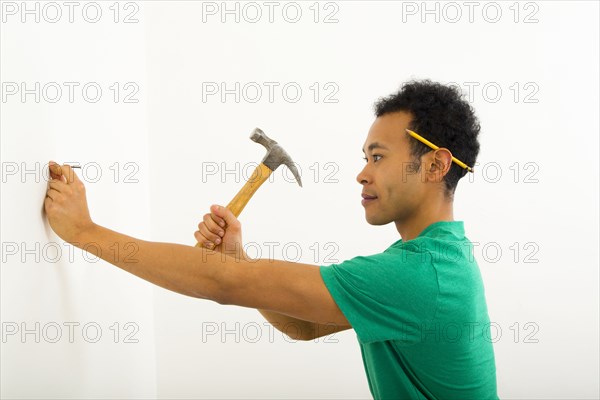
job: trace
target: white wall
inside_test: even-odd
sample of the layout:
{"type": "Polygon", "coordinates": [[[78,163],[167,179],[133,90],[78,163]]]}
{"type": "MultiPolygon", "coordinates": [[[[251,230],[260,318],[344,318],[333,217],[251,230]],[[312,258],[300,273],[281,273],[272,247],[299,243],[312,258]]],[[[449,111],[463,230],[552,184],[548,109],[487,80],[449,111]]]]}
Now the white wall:
{"type": "MultiPolygon", "coordinates": [[[[446,83],[457,82],[470,96],[482,124],[481,151],[475,174],[459,183],[455,203],[455,219],[464,221],[468,238],[480,244],[475,252],[484,278],[490,317],[493,322],[500,398],[598,398],[598,3],[590,2],[479,2],[469,23],[469,8],[463,3],[426,3],[429,11],[438,7],[440,18],[424,13],[422,2],[320,2],[319,22],[315,23],[314,2],[298,2],[303,17],[293,24],[295,3],[279,2],[269,23],[269,8],[263,3],[227,3],[228,10],[238,6],[240,20],[230,13],[221,22],[222,2],[139,2],[138,24],[68,25],[6,23],[2,25],[2,81],[96,80],[138,82],[140,104],[39,104],[2,101],[2,161],[99,161],[108,175],[111,163],[133,161],[139,165],[139,184],[88,184],[91,215],[110,228],[147,240],[194,244],[193,232],[211,203],[226,204],[243,184],[243,178],[264,155],[264,149],[247,138],[257,126],[283,145],[302,169],[303,189],[287,181],[284,169],[261,188],[241,215],[248,252],[267,257],[270,245],[276,258],[295,258],[299,248],[299,261],[325,264],[380,251],[399,238],[393,226],[373,227],[365,223],[355,176],[363,164],[361,148],[372,119],[372,103],[411,78],[429,78],[446,83]],[[240,97],[202,92],[223,82],[231,90],[240,82],[240,97]],[[280,89],[286,84],[303,89],[297,103],[285,98],[280,89]],[[256,85],[263,89],[262,98],[254,102],[256,85]],[[335,89],[334,104],[323,101],[335,89]],[[457,4],[461,20],[452,24],[457,4]],[[314,102],[315,81],[320,89],[318,101],[314,102]],[[271,103],[267,84],[276,89],[271,103]],[[257,7],[263,17],[253,24],[257,7]],[[338,22],[323,23],[326,14],[338,22]]],[[[141,342],[125,349],[150,357],[147,362],[132,354],[122,355],[147,369],[116,363],[127,371],[101,369],[145,386],[111,387],[110,396],[157,396],[161,398],[370,398],[355,333],[350,330],[316,342],[292,342],[267,326],[258,311],[192,299],[155,287],[150,297],[148,284],[111,267],[98,269],[99,263],[23,263],[15,256],[2,265],[2,321],[102,320],[139,322],[141,342]],[[104,284],[90,284],[82,275],[103,274],[104,284]],[[113,301],[91,302],[88,292],[113,301]],[[35,301],[22,295],[33,292],[35,301]]],[[[13,176],[2,187],[2,242],[55,240],[40,212],[46,182],[15,183],[13,176]],[[23,215],[34,220],[23,225],[23,215]]],[[[20,379],[45,383],[48,374],[32,371],[21,361],[37,362],[58,346],[23,343],[11,336],[2,346],[2,396],[31,398],[33,388],[20,379]]],[[[96,397],[97,365],[115,364],[107,352],[95,360],[86,357],[94,346],[86,343],[65,346],[91,381],[79,380],[78,397],[96,397]]],[[[63,381],[57,381],[52,393],[68,394],[71,384],[66,381],[72,362],[48,362],[63,381]]],[[[122,351],[118,344],[110,344],[107,351],[122,351]]]]}
{"type": "MultiPolygon", "coordinates": [[[[22,24],[19,14],[11,17],[7,2],[2,2],[3,18],[1,29],[1,77],[3,93],[1,103],[2,213],[1,328],[1,398],[146,398],[156,396],[156,365],[151,285],[63,242],[51,229],[42,210],[47,187],[46,166],[49,160],[81,165],[92,217],[96,222],[140,237],[148,234],[150,217],[148,197],[148,156],[144,38],[142,22],[135,24],[113,23],[108,3],[97,4],[102,13],[97,23],[86,22],[81,15],[84,4],[74,9],[73,24],[69,23],[67,8],[62,8],[64,18],[55,23],[46,22],[43,15],[53,19],[56,14],[42,14],[45,3],[28,2],[26,7],[32,11],[37,3],[41,18],[37,24],[32,13],[22,24]],[[123,89],[126,82],[135,82],[142,90],[136,95],[139,103],[124,103],[123,89]],[[121,89],[116,104],[110,87],[117,81],[121,89]],[[21,98],[21,83],[34,92],[21,98]],[[90,88],[85,98],[81,90],[87,83],[90,88]],[[95,86],[103,90],[97,102],[95,86]],[[69,85],[75,89],[69,102],[69,85]],[[40,83],[36,102],[36,82],[40,83]],[[58,99],[57,86],[63,93],[58,99]],[[19,91],[13,95],[15,82],[19,91]]],[[[91,20],[95,18],[93,6],[86,9],[91,20]]]]}

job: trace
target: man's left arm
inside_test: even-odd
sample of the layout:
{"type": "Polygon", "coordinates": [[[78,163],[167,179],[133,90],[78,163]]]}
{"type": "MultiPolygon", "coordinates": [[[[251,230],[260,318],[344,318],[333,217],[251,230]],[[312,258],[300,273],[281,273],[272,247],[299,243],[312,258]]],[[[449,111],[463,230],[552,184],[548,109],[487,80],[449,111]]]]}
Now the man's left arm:
{"type": "Polygon", "coordinates": [[[70,166],[50,162],[49,169],[51,179],[44,203],[44,208],[52,229],[64,240],[93,254],[122,269],[159,286],[185,295],[212,300],[222,304],[231,304],[277,312],[308,321],[325,324],[350,325],[334,301],[321,278],[318,266],[274,260],[246,260],[233,258],[211,250],[178,244],[144,241],[107,229],[93,222],[88,209],[85,186],[70,166]]]}
{"type": "Polygon", "coordinates": [[[319,266],[270,259],[246,260],[233,257],[208,249],[170,243],[144,241],[111,230],[94,223],[89,229],[85,230],[73,244],[134,275],[169,290],[185,295],[214,301],[220,304],[235,305],[278,312],[293,317],[322,324],[350,325],[331,296],[321,277],[319,266]]]}

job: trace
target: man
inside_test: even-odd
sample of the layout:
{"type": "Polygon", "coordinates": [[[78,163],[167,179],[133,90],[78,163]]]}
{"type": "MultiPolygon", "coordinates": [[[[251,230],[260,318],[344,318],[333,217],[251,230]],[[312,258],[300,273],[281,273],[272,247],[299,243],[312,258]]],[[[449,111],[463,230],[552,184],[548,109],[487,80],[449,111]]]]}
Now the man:
{"type": "Polygon", "coordinates": [[[256,308],[278,328],[293,325],[292,338],[307,340],[351,328],[356,331],[371,392],[375,398],[422,399],[497,399],[494,351],[489,336],[489,321],[482,280],[461,220],[455,221],[453,215],[453,197],[458,181],[474,164],[479,151],[478,135],[480,127],[472,109],[456,89],[426,80],[406,83],[397,94],[380,100],[375,106],[376,116],[363,147],[366,165],[356,178],[361,186],[366,219],[373,226],[394,222],[401,237],[380,254],[360,256],[333,266],[318,266],[274,260],[249,260],[243,252],[240,222],[222,206],[213,206],[200,224],[194,237],[211,249],[139,240],[110,230],[93,223],[88,211],[84,185],[68,166],[50,165],[52,179],[44,204],[52,228],[64,240],[80,248],[94,241],[86,250],[127,271],[162,287],[183,294],[227,304],[256,308]],[[129,245],[129,251],[115,251],[114,242],[124,250],[129,245]],[[137,251],[131,258],[132,243],[137,251]]]}

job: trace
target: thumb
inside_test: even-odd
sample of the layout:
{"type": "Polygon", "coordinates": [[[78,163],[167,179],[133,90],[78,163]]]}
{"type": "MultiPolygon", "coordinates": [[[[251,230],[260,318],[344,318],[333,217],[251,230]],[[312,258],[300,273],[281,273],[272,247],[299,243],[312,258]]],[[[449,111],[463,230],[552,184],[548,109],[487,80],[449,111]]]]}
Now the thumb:
{"type": "Polygon", "coordinates": [[[212,205],[211,210],[215,215],[223,219],[227,225],[227,226],[232,227],[239,225],[239,221],[235,215],[230,210],[225,207],[218,205],[212,205]]]}

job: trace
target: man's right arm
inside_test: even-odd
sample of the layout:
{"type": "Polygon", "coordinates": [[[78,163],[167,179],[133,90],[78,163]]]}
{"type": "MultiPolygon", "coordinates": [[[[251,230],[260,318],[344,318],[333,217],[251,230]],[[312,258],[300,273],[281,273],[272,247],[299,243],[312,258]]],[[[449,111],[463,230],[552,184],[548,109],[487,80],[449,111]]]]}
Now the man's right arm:
{"type": "MultiPolygon", "coordinates": [[[[198,224],[199,230],[194,233],[195,238],[200,242],[205,244],[206,247],[249,260],[243,249],[241,230],[241,224],[237,218],[228,210],[225,207],[213,205],[210,213],[204,214],[202,222],[198,224]]],[[[337,326],[333,324],[319,324],[309,321],[302,320],[286,315],[272,311],[259,309],[258,311],[277,329],[293,339],[298,340],[310,340],[344,330],[350,329],[352,326],[337,326]]]]}
{"type": "Polygon", "coordinates": [[[337,332],[349,329],[351,329],[351,326],[338,326],[334,324],[319,324],[309,321],[299,319],[275,312],[260,309],[258,310],[267,321],[271,323],[274,327],[294,340],[301,340],[306,341],[311,340],[337,332]]]}

